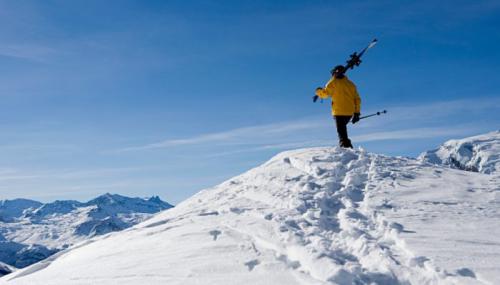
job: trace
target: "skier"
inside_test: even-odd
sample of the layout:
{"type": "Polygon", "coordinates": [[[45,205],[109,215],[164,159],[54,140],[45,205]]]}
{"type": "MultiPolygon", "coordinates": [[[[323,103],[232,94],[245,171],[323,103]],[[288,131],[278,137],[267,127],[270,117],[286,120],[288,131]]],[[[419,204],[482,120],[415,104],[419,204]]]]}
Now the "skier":
{"type": "Polygon", "coordinates": [[[324,99],[331,97],[332,101],[332,114],[336,123],[336,125],[340,146],[346,148],[353,148],[352,144],[347,133],[347,125],[351,119],[353,124],[359,121],[360,117],[360,108],[361,100],[357,91],[356,87],[353,82],[350,81],[345,74],[346,69],[343,65],[338,65],[331,71],[332,77],[328,82],[324,88],[318,87],[316,90],[316,95],[313,100],[316,101],[318,97],[324,99]]]}

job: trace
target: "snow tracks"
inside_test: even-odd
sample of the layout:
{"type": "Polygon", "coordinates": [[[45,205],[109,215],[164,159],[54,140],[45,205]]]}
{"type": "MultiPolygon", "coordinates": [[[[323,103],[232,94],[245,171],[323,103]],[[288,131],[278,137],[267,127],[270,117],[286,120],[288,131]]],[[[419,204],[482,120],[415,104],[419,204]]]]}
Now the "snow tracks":
{"type": "Polygon", "coordinates": [[[403,225],[386,221],[383,209],[392,205],[374,199],[386,191],[394,191],[395,184],[416,179],[422,165],[416,160],[380,156],[363,151],[337,148],[312,148],[281,153],[264,164],[213,188],[202,191],[172,209],[163,212],[136,227],[98,239],[88,245],[66,251],[48,266],[37,271],[17,272],[12,274],[12,284],[183,284],[315,285],[334,284],[348,285],[375,284],[458,284],[450,276],[435,268],[429,258],[414,255],[406,246],[400,235],[408,232],[403,225]]]}
{"type": "MultiPolygon", "coordinates": [[[[439,275],[430,265],[425,257],[416,257],[406,250],[402,241],[397,238],[398,225],[388,223],[371,210],[363,207],[366,197],[365,193],[387,178],[394,180],[381,170],[378,162],[382,158],[362,151],[356,151],[337,148],[332,148],[300,153],[294,152],[284,153],[272,160],[269,164],[283,162],[285,166],[298,170],[301,174],[284,178],[284,183],[294,202],[288,210],[277,214],[272,218],[280,225],[280,241],[284,248],[286,259],[296,263],[295,268],[324,283],[351,284],[433,284],[443,281],[439,275]]],[[[288,170],[283,173],[293,173],[288,170]]]]}
{"type": "MultiPolygon", "coordinates": [[[[388,158],[363,151],[337,148],[315,148],[281,153],[263,165],[216,187],[202,192],[191,199],[197,199],[205,205],[220,205],[216,212],[221,217],[227,214],[234,217],[223,220],[218,228],[209,233],[236,235],[247,242],[242,247],[251,248],[257,255],[245,264],[251,272],[266,264],[265,256],[272,256],[295,274],[299,284],[374,284],[451,284],[444,275],[434,268],[428,258],[414,255],[406,249],[404,242],[397,235],[405,229],[399,224],[388,222],[366,203],[370,189],[393,183],[397,179],[410,177],[406,170],[394,171],[390,169],[405,165],[405,159],[388,158]]],[[[210,214],[214,208],[201,210],[210,214]]],[[[192,203],[191,207],[202,206],[192,203]]]]}

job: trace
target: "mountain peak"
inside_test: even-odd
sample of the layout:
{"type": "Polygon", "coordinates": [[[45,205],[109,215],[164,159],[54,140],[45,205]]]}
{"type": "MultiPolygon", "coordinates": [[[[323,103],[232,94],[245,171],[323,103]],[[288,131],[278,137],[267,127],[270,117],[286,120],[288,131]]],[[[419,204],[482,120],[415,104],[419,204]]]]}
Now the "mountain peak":
{"type": "Polygon", "coordinates": [[[148,201],[156,203],[160,203],[163,202],[160,198],[159,196],[152,196],[146,200],[148,200],[148,201]]]}
{"type": "Polygon", "coordinates": [[[26,211],[33,210],[43,205],[42,203],[37,201],[26,199],[15,199],[11,200],[0,200],[0,221],[9,222],[13,221],[15,219],[19,218],[24,215],[26,211]]]}
{"type": "Polygon", "coordinates": [[[82,203],[78,201],[74,200],[57,200],[50,203],[43,204],[38,208],[26,213],[26,216],[32,219],[41,219],[47,216],[52,215],[62,215],[67,214],[74,210],[82,205],[82,203]]]}
{"type": "Polygon", "coordinates": [[[167,209],[173,206],[161,200],[158,196],[154,196],[148,199],[137,198],[132,198],[116,194],[106,193],[102,195],[85,203],[87,205],[95,205],[101,208],[105,208],[109,210],[120,212],[128,212],[132,211],[136,212],[151,213],[157,212],[161,210],[167,209]]]}
{"type": "Polygon", "coordinates": [[[88,203],[92,203],[92,201],[103,203],[113,203],[117,201],[118,200],[126,199],[127,197],[116,194],[112,194],[108,192],[107,192],[89,201],[88,203]]]}
{"type": "Polygon", "coordinates": [[[490,174],[500,171],[500,130],[484,134],[460,139],[449,140],[436,149],[425,152],[419,156],[419,160],[431,163],[445,165],[454,168],[469,171],[490,174]]]}

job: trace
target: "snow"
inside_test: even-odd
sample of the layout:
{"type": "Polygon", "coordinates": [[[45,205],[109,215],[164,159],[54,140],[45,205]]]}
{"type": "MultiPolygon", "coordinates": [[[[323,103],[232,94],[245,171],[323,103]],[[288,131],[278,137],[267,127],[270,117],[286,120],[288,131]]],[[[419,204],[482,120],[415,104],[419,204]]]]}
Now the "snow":
{"type": "MultiPolygon", "coordinates": [[[[2,284],[263,284],[500,284],[500,211],[500,176],[494,167],[487,173],[463,171],[410,158],[385,156],[366,152],[362,149],[314,148],[283,152],[262,165],[212,188],[204,190],[175,207],[129,229],[92,238],[29,267],[19,270],[0,279],[2,284]]],[[[494,132],[483,137],[495,150],[500,142],[494,132]]],[[[496,153],[491,151],[492,160],[482,148],[482,161],[494,161],[496,153]]],[[[489,165],[478,165],[478,171],[489,165]]]]}
{"type": "Polygon", "coordinates": [[[85,203],[68,200],[43,204],[36,201],[21,199],[0,201],[0,253],[0,261],[20,268],[30,265],[46,258],[57,252],[74,244],[84,241],[93,236],[105,234],[109,232],[122,230],[145,220],[160,211],[172,207],[171,205],[162,201],[157,197],[152,197],[148,199],[126,197],[118,195],[105,194],[85,203]]]}
{"type": "MultiPolygon", "coordinates": [[[[367,208],[376,209],[378,215],[382,216],[388,221],[397,225],[400,238],[406,243],[406,249],[417,255],[431,259],[434,265],[452,274],[475,277],[476,283],[470,280],[462,284],[500,284],[500,227],[500,177],[497,172],[489,175],[445,168],[423,167],[417,163],[410,160],[404,170],[405,179],[397,179],[393,182],[387,181],[377,185],[373,185],[367,200],[367,208]]],[[[399,172],[398,168],[393,168],[391,172],[399,172]]]]}
{"type": "Polygon", "coordinates": [[[489,133],[463,139],[447,141],[437,149],[425,152],[420,155],[419,159],[427,162],[446,165],[454,168],[471,171],[484,173],[488,174],[500,171],[500,145],[498,142],[500,139],[500,130],[489,133]]]}

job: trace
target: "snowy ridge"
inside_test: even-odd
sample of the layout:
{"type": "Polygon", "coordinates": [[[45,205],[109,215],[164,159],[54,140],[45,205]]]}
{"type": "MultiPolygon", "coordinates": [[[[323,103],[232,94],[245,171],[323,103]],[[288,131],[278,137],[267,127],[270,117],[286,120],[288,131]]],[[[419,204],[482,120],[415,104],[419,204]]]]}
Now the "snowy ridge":
{"type": "MultiPolygon", "coordinates": [[[[499,262],[500,245],[494,242],[498,233],[491,229],[491,224],[498,220],[499,190],[496,178],[486,175],[440,168],[408,158],[394,158],[368,153],[362,150],[348,150],[337,148],[314,148],[281,153],[266,163],[213,188],[202,191],[171,210],[163,212],[145,222],[121,232],[94,238],[82,245],[62,251],[42,265],[34,265],[0,279],[7,284],[68,284],[292,284],[488,284],[497,280],[500,270],[466,260],[452,265],[440,261],[441,253],[431,250],[428,256],[417,254],[419,247],[401,237],[415,235],[421,240],[419,225],[425,233],[427,223],[440,229],[453,220],[434,217],[437,224],[429,222],[426,211],[439,206],[453,217],[457,216],[457,208],[485,221],[484,225],[472,220],[485,243],[477,243],[477,237],[460,236],[461,228],[448,228],[448,242],[454,243],[454,239],[464,239],[471,244],[481,246],[479,252],[489,251],[491,265],[499,262]],[[432,185],[449,178],[456,181],[455,188],[441,193],[432,185]],[[423,223],[406,223],[397,219],[400,212],[423,223]],[[464,204],[448,201],[458,195],[466,200],[464,204]],[[403,203],[412,197],[415,209],[403,203]],[[416,195],[414,188],[422,187],[423,195],[416,195]],[[473,177],[477,185],[469,183],[473,177]],[[465,176],[464,180],[456,180],[460,176],[465,176]]],[[[433,248],[432,237],[425,241],[427,246],[433,248]]],[[[467,225],[469,221],[462,219],[459,224],[467,225]]]]}
{"type": "Polygon", "coordinates": [[[450,140],[446,142],[437,149],[422,153],[419,157],[420,160],[436,164],[440,164],[459,169],[464,170],[489,174],[496,172],[500,172],[500,130],[485,134],[457,140],[450,140]]]}
{"type": "Polygon", "coordinates": [[[25,199],[15,199],[13,200],[0,200],[0,222],[11,222],[18,218],[22,217],[26,211],[28,211],[36,209],[43,205],[42,203],[36,201],[25,199]]]}
{"type": "Polygon", "coordinates": [[[4,263],[0,262],[0,277],[11,273],[15,271],[16,269],[14,267],[4,263]]]}
{"type": "Polygon", "coordinates": [[[18,268],[22,268],[42,260],[63,249],[97,235],[101,235],[114,231],[122,230],[145,220],[159,211],[173,207],[169,204],[162,201],[157,197],[152,197],[148,199],[126,197],[107,193],[85,203],[70,200],[64,201],[57,201],[45,204],[35,201],[23,199],[8,200],[0,201],[0,261],[14,266],[18,268]]]}

